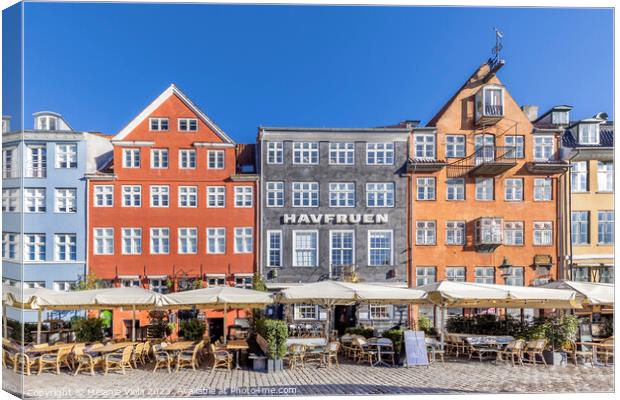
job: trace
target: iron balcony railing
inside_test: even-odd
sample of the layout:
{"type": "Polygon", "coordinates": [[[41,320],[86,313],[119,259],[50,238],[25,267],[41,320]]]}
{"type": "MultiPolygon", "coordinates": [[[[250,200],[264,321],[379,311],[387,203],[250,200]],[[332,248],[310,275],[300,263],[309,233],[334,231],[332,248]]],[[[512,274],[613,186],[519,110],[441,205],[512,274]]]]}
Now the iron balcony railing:
{"type": "Polygon", "coordinates": [[[490,117],[501,117],[504,115],[503,112],[503,106],[501,105],[496,105],[486,104],[484,108],[484,112],[483,116],[490,117]]]}
{"type": "Polygon", "coordinates": [[[465,175],[475,168],[481,165],[494,163],[499,164],[503,163],[510,164],[516,164],[516,148],[513,146],[503,146],[485,145],[477,148],[473,153],[466,157],[458,160],[448,165],[448,173],[449,177],[457,177],[465,175]]]}

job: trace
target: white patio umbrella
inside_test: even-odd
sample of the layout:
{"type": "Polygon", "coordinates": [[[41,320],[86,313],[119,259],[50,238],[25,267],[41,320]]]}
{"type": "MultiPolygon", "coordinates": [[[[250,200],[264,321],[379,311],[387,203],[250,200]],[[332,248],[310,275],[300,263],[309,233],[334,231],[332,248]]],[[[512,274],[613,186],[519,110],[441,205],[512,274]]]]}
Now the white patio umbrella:
{"type": "Polygon", "coordinates": [[[614,285],[606,283],[579,282],[565,280],[567,281],[556,281],[540,286],[545,288],[570,290],[576,292],[576,297],[583,300],[583,304],[590,305],[605,305],[614,306],[614,285]]]}
{"type": "MultiPolygon", "coordinates": [[[[7,313],[6,306],[24,310],[36,309],[36,303],[39,295],[49,295],[57,292],[44,288],[32,288],[21,285],[17,286],[12,286],[4,284],[2,286],[3,325],[3,333],[4,337],[8,337],[7,313]]],[[[38,343],[40,341],[41,323],[42,310],[38,310],[37,339],[38,343]]]]}

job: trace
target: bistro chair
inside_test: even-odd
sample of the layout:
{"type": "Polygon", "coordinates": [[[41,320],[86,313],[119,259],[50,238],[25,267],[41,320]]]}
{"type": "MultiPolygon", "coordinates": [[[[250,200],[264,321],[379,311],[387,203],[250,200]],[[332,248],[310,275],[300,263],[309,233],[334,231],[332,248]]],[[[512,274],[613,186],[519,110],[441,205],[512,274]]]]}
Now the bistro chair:
{"type": "Polygon", "coordinates": [[[69,356],[71,352],[71,346],[66,346],[58,349],[57,353],[46,354],[42,354],[38,359],[38,371],[37,375],[40,375],[43,370],[51,369],[55,369],[56,374],[60,375],[60,369],[63,364],[68,368],[71,369],[71,366],[69,360],[69,356]]]}
{"type": "Polygon", "coordinates": [[[39,361],[39,357],[30,357],[27,353],[19,351],[21,352],[16,353],[14,357],[14,371],[16,372],[19,364],[21,367],[21,372],[27,375],[31,375],[31,368],[37,365],[39,361]]]}
{"type": "Polygon", "coordinates": [[[288,356],[289,368],[293,369],[297,366],[298,362],[301,363],[301,367],[305,367],[305,360],[306,346],[303,344],[293,344],[289,346],[288,352],[288,356]]]}
{"type": "Polygon", "coordinates": [[[576,368],[578,365],[578,358],[580,357],[583,359],[584,365],[589,361],[592,367],[594,367],[594,351],[592,346],[582,345],[584,344],[578,345],[574,340],[570,340],[570,347],[569,356],[573,358],[574,363],[576,368]],[[578,348],[581,346],[581,349],[578,348]]]}
{"type": "Polygon", "coordinates": [[[77,361],[77,355],[83,353],[86,346],[86,344],[84,343],[78,343],[73,346],[69,355],[68,354],[68,359],[71,365],[71,369],[75,369],[77,361]]]}
{"type": "Polygon", "coordinates": [[[353,359],[359,363],[363,361],[369,363],[371,367],[375,365],[372,363],[376,360],[377,352],[376,350],[372,350],[367,342],[364,338],[358,338],[353,338],[353,345],[355,349],[354,355],[353,359]]]}
{"type": "Polygon", "coordinates": [[[609,366],[609,360],[614,358],[614,347],[613,349],[614,341],[614,337],[612,336],[600,342],[600,344],[607,345],[611,345],[611,347],[604,347],[598,346],[595,351],[596,351],[596,356],[604,361],[605,366],[609,366]]]}
{"type": "Polygon", "coordinates": [[[209,347],[213,358],[213,362],[212,371],[219,367],[225,367],[230,371],[232,367],[233,357],[231,353],[224,349],[216,349],[215,345],[211,344],[209,347]]]}
{"type": "Polygon", "coordinates": [[[338,355],[340,348],[340,343],[336,341],[333,341],[328,343],[323,354],[324,359],[323,361],[328,367],[332,367],[332,360],[336,361],[335,362],[337,367],[339,367],[338,355]]]}
{"type": "Polygon", "coordinates": [[[520,339],[509,342],[503,350],[498,351],[497,356],[497,361],[502,361],[504,356],[511,361],[513,368],[515,365],[515,356],[519,364],[523,366],[523,359],[522,354],[525,347],[525,342],[523,339],[520,339]]]}
{"type": "Polygon", "coordinates": [[[153,346],[152,351],[153,349],[153,354],[155,365],[153,371],[154,373],[157,369],[157,368],[163,365],[167,367],[169,373],[171,373],[171,367],[173,360],[171,356],[166,352],[162,350],[161,343],[153,346]]]}
{"type": "Polygon", "coordinates": [[[524,353],[528,355],[527,361],[535,366],[536,364],[536,356],[539,356],[543,363],[546,368],[547,364],[543,354],[547,342],[546,339],[538,339],[527,342],[525,348],[524,353]]]}
{"type": "Polygon", "coordinates": [[[176,369],[176,373],[184,366],[190,366],[195,371],[198,366],[198,355],[202,349],[204,345],[202,341],[194,346],[193,350],[189,351],[187,350],[179,352],[177,356],[176,369]]]}
{"type": "Polygon", "coordinates": [[[134,347],[130,345],[123,349],[122,353],[114,353],[106,355],[104,359],[104,373],[106,376],[108,372],[112,370],[121,370],[123,375],[125,374],[125,368],[133,369],[131,364],[132,358],[131,358],[134,347]]]}
{"type": "Polygon", "coordinates": [[[138,369],[137,368],[137,364],[139,361],[142,365],[143,364],[143,360],[142,359],[145,343],[140,342],[136,345],[133,352],[131,356],[131,360],[133,364],[134,368],[138,369]]]}
{"type": "Polygon", "coordinates": [[[72,357],[73,361],[77,364],[77,368],[75,369],[74,376],[77,376],[82,368],[82,367],[89,368],[91,375],[95,376],[95,367],[102,364],[103,357],[89,354],[85,351],[85,347],[79,347],[75,346],[72,353],[72,357]]]}

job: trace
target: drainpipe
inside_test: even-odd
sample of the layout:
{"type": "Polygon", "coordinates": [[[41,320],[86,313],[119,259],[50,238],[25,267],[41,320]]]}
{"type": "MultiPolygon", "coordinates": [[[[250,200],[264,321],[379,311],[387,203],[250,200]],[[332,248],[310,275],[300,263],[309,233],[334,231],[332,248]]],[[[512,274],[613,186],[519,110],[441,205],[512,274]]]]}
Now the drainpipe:
{"type": "MultiPolygon", "coordinates": [[[[571,176],[570,172],[567,176],[568,204],[568,208],[567,212],[568,216],[568,234],[569,256],[569,267],[571,271],[571,278],[572,280],[573,260],[573,255],[572,232],[572,223],[571,219],[572,201],[572,188],[571,176]]],[[[570,168],[572,168],[572,161],[575,157],[581,153],[581,149],[576,149],[576,152],[568,159],[570,168]]]]}

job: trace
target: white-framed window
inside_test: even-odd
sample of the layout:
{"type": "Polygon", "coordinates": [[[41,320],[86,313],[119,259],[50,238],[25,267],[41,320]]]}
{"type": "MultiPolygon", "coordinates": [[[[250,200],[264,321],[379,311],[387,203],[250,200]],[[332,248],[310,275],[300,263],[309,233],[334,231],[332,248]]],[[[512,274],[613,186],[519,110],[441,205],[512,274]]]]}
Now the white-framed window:
{"type": "Polygon", "coordinates": [[[464,221],[446,221],[446,245],[465,245],[465,232],[466,226],[464,221]]]}
{"type": "Polygon", "coordinates": [[[542,136],[538,135],[534,137],[534,159],[537,161],[548,161],[554,159],[554,137],[550,135],[544,135],[542,136]]]}
{"type": "Polygon", "coordinates": [[[571,192],[588,192],[588,161],[580,161],[578,162],[573,162],[571,166],[571,192]]]}
{"type": "Polygon", "coordinates": [[[253,285],[253,278],[250,274],[250,276],[242,275],[235,275],[234,280],[235,278],[235,286],[236,288],[247,289],[252,289],[253,285]]]}
{"type": "Polygon", "coordinates": [[[268,230],[267,233],[267,260],[268,266],[273,267],[282,267],[282,231],[276,230],[268,230]]]}
{"type": "Polygon", "coordinates": [[[508,158],[524,158],[525,156],[524,140],[524,136],[520,135],[509,135],[504,138],[506,147],[511,148],[512,152],[513,153],[507,154],[508,158]]]}
{"type": "Polygon", "coordinates": [[[552,201],[552,178],[534,178],[534,201],[552,201]]]}
{"type": "Polygon", "coordinates": [[[151,149],[151,168],[156,169],[168,169],[168,163],[169,159],[168,154],[168,149],[151,149]]]}
{"type": "Polygon", "coordinates": [[[195,118],[179,118],[178,121],[178,130],[182,132],[194,132],[198,130],[198,120],[195,118]]]}
{"type": "Polygon", "coordinates": [[[46,145],[27,145],[26,154],[26,170],[25,177],[32,178],[46,178],[46,145]]]}
{"type": "Polygon", "coordinates": [[[114,194],[114,185],[94,185],[94,207],[112,207],[114,202],[113,196],[114,194]]]}
{"type": "Polygon", "coordinates": [[[10,147],[2,149],[2,158],[3,178],[13,178],[18,176],[18,168],[19,166],[17,152],[15,147],[10,147]]]}
{"type": "Polygon", "coordinates": [[[150,185],[150,206],[158,208],[161,207],[169,207],[169,192],[170,190],[168,185],[150,185]]]}
{"type": "Polygon", "coordinates": [[[614,244],[614,211],[598,211],[598,244],[609,245],[614,244]]]}
{"type": "Polygon", "coordinates": [[[56,261],[73,261],[77,260],[77,255],[76,234],[54,234],[54,242],[55,246],[54,257],[56,261]]]}
{"type": "Polygon", "coordinates": [[[454,201],[465,200],[465,178],[450,178],[446,180],[446,200],[454,201]]]}
{"type": "Polygon", "coordinates": [[[387,305],[381,305],[369,304],[369,319],[374,320],[386,320],[391,318],[390,310],[391,306],[387,305]]]}
{"type": "Polygon", "coordinates": [[[488,284],[495,284],[495,268],[491,266],[492,267],[475,267],[474,271],[475,279],[475,283],[488,284]]]}
{"type": "Polygon", "coordinates": [[[315,142],[293,142],[293,164],[306,164],[315,165],[319,163],[319,143],[315,142]]]}
{"type": "Polygon", "coordinates": [[[77,188],[55,188],[55,212],[60,213],[73,213],[77,212],[77,188]]]}
{"type": "Polygon", "coordinates": [[[484,178],[476,178],[475,185],[475,199],[481,201],[492,201],[494,198],[494,179],[486,177],[484,178]]]}
{"type": "Polygon", "coordinates": [[[24,188],[24,212],[29,213],[44,213],[46,210],[46,188],[24,188]]]}
{"type": "Polygon", "coordinates": [[[121,205],[124,207],[141,207],[141,185],[122,185],[123,204],[121,205]]]}
{"type": "Polygon", "coordinates": [[[414,158],[419,159],[435,159],[435,134],[423,133],[414,133],[414,158]]]}
{"type": "Polygon", "coordinates": [[[267,164],[283,164],[283,142],[267,142],[267,164]]]}
{"type": "Polygon", "coordinates": [[[157,227],[153,228],[150,228],[150,254],[169,254],[170,236],[170,232],[169,228],[165,227],[157,227]]]}
{"type": "Polygon", "coordinates": [[[75,281],[55,281],[53,284],[53,290],[58,291],[65,292],[69,292],[75,290],[77,285],[75,281]]]}
{"type": "Polygon", "coordinates": [[[56,168],[77,168],[77,144],[56,144],[55,151],[55,164],[56,168]]]}
{"type": "Polygon", "coordinates": [[[355,161],[355,143],[329,143],[329,165],[354,165],[355,161]]]}
{"type": "Polygon", "coordinates": [[[435,200],[436,196],[436,192],[435,177],[422,177],[416,179],[417,193],[416,200],[435,200]]]}
{"type": "Polygon", "coordinates": [[[122,236],[122,254],[129,255],[134,255],[141,254],[142,246],[142,228],[121,228],[122,236]]]}
{"type": "Polygon", "coordinates": [[[140,149],[138,148],[122,148],[123,160],[123,168],[140,168],[141,164],[140,149]]]}
{"type": "Polygon", "coordinates": [[[394,143],[367,143],[366,148],[366,165],[394,165],[394,143]]]}
{"type": "Polygon", "coordinates": [[[247,208],[253,206],[253,186],[234,186],[234,204],[235,208],[247,208]]]}
{"type": "Polygon", "coordinates": [[[393,231],[389,230],[368,230],[368,262],[369,266],[386,266],[393,265],[393,231]]]}
{"type": "Polygon", "coordinates": [[[185,227],[181,228],[178,228],[178,254],[197,254],[197,228],[189,227],[185,227]]]}
{"type": "Polygon", "coordinates": [[[18,212],[20,207],[19,206],[20,201],[19,200],[19,196],[20,190],[16,188],[8,188],[6,189],[2,189],[2,212],[18,212]]]}
{"type": "Polygon", "coordinates": [[[141,283],[139,279],[123,278],[122,277],[121,282],[122,287],[140,287],[141,285],[141,283]]]}
{"type": "Polygon", "coordinates": [[[366,183],[366,207],[394,207],[394,182],[376,182],[372,183],[366,183]]]}
{"type": "Polygon", "coordinates": [[[519,178],[513,178],[511,179],[507,179],[504,181],[505,197],[506,201],[523,201],[523,179],[519,178]]]}
{"type": "Polygon", "coordinates": [[[293,267],[314,267],[318,266],[318,231],[303,230],[305,231],[293,231],[293,267]]]}
{"type": "Polygon", "coordinates": [[[614,166],[613,161],[598,161],[597,166],[597,184],[599,192],[613,192],[614,176],[614,166]]]}
{"type": "Polygon", "coordinates": [[[234,228],[234,253],[253,253],[253,227],[241,227],[239,228],[234,228]]]}
{"type": "Polygon", "coordinates": [[[524,244],[524,225],[522,221],[504,221],[504,245],[521,246],[524,244]]]}
{"type": "Polygon", "coordinates": [[[447,158],[458,158],[465,157],[465,135],[446,135],[445,152],[447,158]]]}
{"type": "Polygon", "coordinates": [[[149,289],[154,292],[162,294],[166,294],[170,291],[169,290],[166,278],[150,278],[149,281],[149,289]]]}
{"type": "Polygon", "coordinates": [[[295,305],[295,320],[317,320],[320,314],[319,311],[319,306],[315,305],[295,305]]]}
{"type": "Polygon", "coordinates": [[[466,271],[465,267],[447,267],[446,270],[446,281],[461,282],[465,282],[466,280],[466,271]]]}
{"type": "Polygon", "coordinates": [[[225,193],[226,191],[224,186],[207,186],[207,208],[221,208],[225,207],[225,197],[226,197],[225,193]]]}
{"type": "Polygon", "coordinates": [[[292,185],[293,203],[293,207],[319,207],[319,182],[293,182],[292,185]]]}
{"type": "Polygon", "coordinates": [[[505,279],[505,284],[512,286],[524,286],[524,267],[512,267],[508,270],[508,274],[505,279]]]}
{"type": "Polygon", "coordinates": [[[330,207],[355,207],[355,183],[351,182],[329,182],[329,197],[330,207]]]}
{"type": "Polygon", "coordinates": [[[46,239],[45,234],[40,233],[36,234],[27,233],[29,234],[24,234],[24,253],[26,261],[45,261],[46,257],[46,239]]]}
{"type": "Polygon", "coordinates": [[[198,200],[197,197],[197,190],[198,190],[197,186],[178,186],[178,207],[189,208],[197,207],[198,200]]]}
{"type": "Polygon", "coordinates": [[[500,218],[483,217],[476,220],[475,223],[475,242],[478,244],[501,244],[503,241],[503,228],[502,219],[500,218]]]}
{"type": "Polygon", "coordinates": [[[193,149],[179,149],[179,169],[196,169],[196,151],[193,149]]]}
{"type": "Polygon", "coordinates": [[[595,145],[600,143],[599,135],[599,123],[581,123],[578,125],[579,133],[579,144],[584,145],[595,145]]]}
{"type": "Polygon", "coordinates": [[[206,228],[207,244],[207,254],[225,254],[226,250],[226,228],[206,228]]]}
{"type": "Polygon", "coordinates": [[[589,211],[571,211],[571,236],[572,244],[578,245],[582,245],[589,244],[589,229],[590,225],[589,220],[589,211]]]}
{"type": "Polygon", "coordinates": [[[533,232],[534,238],[534,245],[543,245],[547,246],[553,244],[553,222],[549,221],[539,221],[534,223],[534,228],[533,232]]]}
{"type": "Polygon", "coordinates": [[[210,150],[207,152],[208,162],[208,169],[224,169],[225,163],[225,154],[224,150],[210,150]]]}
{"type": "Polygon", "coordinates": [[[149,130],[152,131],[167,131],[169,128],[169,119],[167,118],[150,118],[149,121],[149,130]]]}
{"type": "Polygon", "coordinates": [[[276,182],[272,181],[270,182],[266,182],[266,198],[267,202],[266,207],[284,207],[284,182],[276,182]]]}
{"type": "Polygon", "coordinates": [[[436,268],[433,266],[424,266],[420,267],[416,267],[416,286],[421,286],[434,283],[436,282],[436,268]]]}
{"type": "Polygon", "coordinates": [[[567,111],[554,111],[551,113],[552,119],[552,124],[561,125],[568,125],[569,123],[569,112],[567,111]]]}
{"type": "Polygon", "coordinates": [[[416,221],[416,245],[436,245],[436,221],[416,221]]]}
{"type": "Polygon", "coordinates": [[[17,260],[19,257],[19,239],[20,235],[17,233],[7,232],[3,232],[2,241],[2,257],[6,259],[13,260],[17,260]]]}
{"type": "Polygon", "coordinates": [[[334,266],[345,266],[354,264],[354,250],[355,246],[354,231],[350,230],[345,231],[343,230],[330,230],[330,263],[334,266]]]}
{"type": "Polygon", "coordinates": [[[114,254],[114,228],[93,228],[94,248],[94,254],[99,255],[110,255],[114,254]]]}
{"type": "Polygon", "coordinates": [[[226,284],[226,280],[224,276],[216,275],[206,275],[208,288],[209,287],[214,287],[225,286],[226,284]]]}

